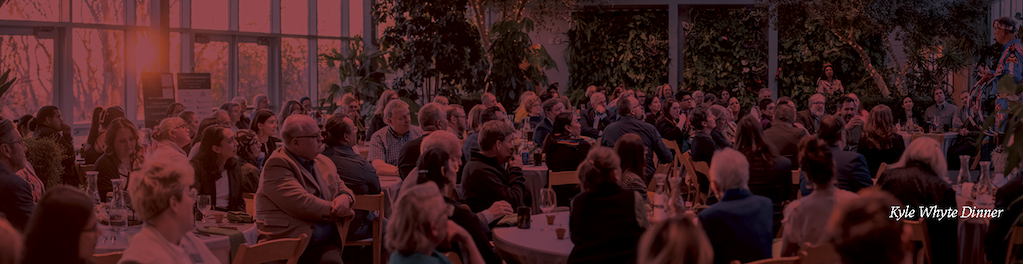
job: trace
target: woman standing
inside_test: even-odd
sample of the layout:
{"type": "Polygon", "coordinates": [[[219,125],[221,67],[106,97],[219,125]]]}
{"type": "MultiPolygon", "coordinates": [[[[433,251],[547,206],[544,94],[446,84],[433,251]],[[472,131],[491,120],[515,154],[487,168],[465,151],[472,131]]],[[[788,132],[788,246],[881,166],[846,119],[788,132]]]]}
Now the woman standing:
{"type": "Polygon", "coordinates": [[[203,139],[198,153],[190,162],[195,169],[196,181],[196,188],[200,195],[209,195],[214,209],[220,211],[244,211],[244,202],[241,189],[243,181],[239,165],[235,158],[237,147],[235,140],[235,133],[225,126],[216,125],[206,129],[203,133],[203,139]]]}
{"type": "Polygon", "coordinates": [[[277,120],[274,114],[268,110],[258,110],[253,116],[249,129],[256,134],[257,141],[264,156],[263,158],[258,158],[256,163],[260,169],[265,162],[267,156],[270,156],[277,148],[277,143],[282,141],[274,136],[277,132],[278,128],[277,120]]]}
{"type": "Polygon", "coordinates": [[[95,250],[97,238],[104,233],[98,227],[98,222],[94,213],[94,201],[83,192],[68,186],[58,186],[49,190],[37,206],[27,227],[25,235],[25,249],[23,263],[90,263],[95,250]]]}
{"type": "MultiPolygon", "coordinates": [[[[127,184],[131,172],[137,169],[142,164],[143,158],[141,155],[142,149],[139,143],[139,135],[132,122],[124,118],[119,118],[112,121],[109,127],[106,137],[106,152],[96,161],[96,170],[98,171],[97,182],[97,188],[102,202],[110,202],[106,200],[106,193],[115,191],[111,183],[111,179],[124,179],[127,184]]],[[[121,187],[126,189],[126,185],[121,187]]]]}
{"type": "Polygon", "coordinates": [[[833,67],[831,63],[825,63],[823,69],[825,75],[817,80],[817,93],[822,94],[832,94],[836,92],[844,93],[844,88],[840,80],[835,77],[835,72],[833,67]]]}

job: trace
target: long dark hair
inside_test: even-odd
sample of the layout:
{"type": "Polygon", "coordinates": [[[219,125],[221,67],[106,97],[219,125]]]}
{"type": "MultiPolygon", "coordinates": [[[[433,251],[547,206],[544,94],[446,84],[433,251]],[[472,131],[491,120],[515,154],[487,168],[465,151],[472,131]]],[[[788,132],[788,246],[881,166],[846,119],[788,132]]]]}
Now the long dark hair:
{"type": "MultiPolygon", "coordinates": [[[[215,173],[215,177],[220,177],[220,165],[223,165],[222,169],[229,169],[233,168],[235,159],[229,159],[223,164],[216,164],[219,159],[217,156],[218,154],[213,151],[213,146],[219,146],[223,140],[227,138],[223,135],[225,130],[231,130],[227,127],[222,125],[214,125],[203,130],[200,148],[194,158],[192,158],[193,162],[197,161],[201,164],[201,168],[197,167],[196,169],[205,173],[215,173]]],[[[205,175],[196,175],[197,179],[202,179],[205,175]]],[[[209,186],[204,186],[203,189],[205,189],[209,186]]]]}
{"type": "Polygon", "coordinates": [[[615,144],[614,150],[620,159],[620,165],[623,172],[632,172],[637,175],[642,179],[646,179],[645,172],[646,165],[644,157],[645,146],[642,139],[636,134],[631,133],[621,136],[615,144]]]}
{"type": "MultiPolygon", "coordinates": [[[[38,110],[35,117],[29,121],[29,129],[34,131],[38,129],[39,125],[47,119],[53,117],[58,113],[59,109],[58,107],[50,105],[44,106],[38,110]]],[[[52,129],[60,130],[61,128],[57,127],[52,129]]]]}
{"type": "Polygon", "coordinates": [[[258,125],[266,122],[266,120],[276,115],[271,111],[263,109],[256,111],[251,121],[249,129],[258,134],[260,130],[258,125]]]}
{"type": "Polygon", "coordinates": [[[567,133],[567,129],[565,127],[570,125],[574,118],[574,114],[570,112],[565,112],[557,115],[554,119],[553,127],[551,133],[550,132],[544,140],[542,148],[545,152],[553,149],[553,145],[557,144],[555,135],[567,133]]]}
{"type": "Polygon", "coordinates": [[[125,113],[123,109],[119,106],[111,106],[106,109],[105,112],[106,113],[103,119],[102,129],[107,129],[110,125],[115,119],[125,117],[125,113]]]}
{"type": "Polygon", "coordinates": [[[105,111],[103,107],[98,106],[93,109],[93,113],[90,125],[90,128],[86,143],[86,148],[94,148],[97,140],[99,136],[101,128],[101,122],[105,114],[105,111]]]}
{"type": "Polygon", "coordinates": [[[830,145],[824,140],[814,137],[806,137],[800,142],[798,155],[799,163],[799,168],[805,172],[808,179],[815,184],[823,186],[829,184],[835,176],[835,165],[832,154],[830,150],[830,145]]]}
{"type": "Polygon", "coordinates": [[[218,125],[217,119],[213,117],[209,117],[211,118],[206,118],[201,121],[199,126],[193,139],[189,144],[190,147],[194,147],[197,144],[203,140],[203,132],[209,127],[214,125],[218,125]]]}
{"type": "Polygon", "coordinates": [[[253,131],[247,129],[243,129],[237,131],[234,137],[237,143],[236,157],[250,163],[254,163],[254,162],[257,157],[250,150],[252,145],[259,144],[258,139],[256,135],[253,131]]]}
{"type": "Polygon", "coordinates": [[[662,99],[662,104],[661,108],[660,117],[663,117],[671,121],[675,121],[679,118],[678,117],[674,117],[668,116],[670,109],[673,104],[680,104],[678,101],[673,98],[666,98],[662,99]]]}
{"type": "Polygon", "coordinates": [[[439,148],[434,148],[428,150],[420,156],[417,163],[418,173],[418,177],[417,184],[422,184],[431,181],[437,184],[438,188],[442,189],[447,186],[454,183],[444,175],[445,166],[447,166],[450,158],[449,153],[439,148]]]}
{"type": "Polygon", "coordinates": [[[760,161],[769,166],[773,166],[773,159],[778,156],[777,152],[772,145],[767,143],[764,138],[763,129],[756,117],[750,115],[741,119],[737,125],[737,129],[735,141],[735,149],[744,154],[749,162],[760,161]]]}
{"type": "Polygon", "coordinates": [[[25,254],[23,263],[89,263],[85,260],[79,258],[79,247],[80,235],[85,230],[95,228],[88,226],[90,219],[94,217],[93,210],[94,201],[83,192],[74,188],[62,185],[49,189],[36,206],[33,214],[27,226],[25,236],[25,254]]]}

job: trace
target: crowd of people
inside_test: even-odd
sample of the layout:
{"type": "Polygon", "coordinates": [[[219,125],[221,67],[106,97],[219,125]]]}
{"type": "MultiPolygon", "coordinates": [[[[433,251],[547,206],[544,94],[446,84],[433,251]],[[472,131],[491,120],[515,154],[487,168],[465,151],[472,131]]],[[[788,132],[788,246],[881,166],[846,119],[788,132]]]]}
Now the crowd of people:
{"type": "MultiPolygon", "coordinates": [[[[276,113],[265,95],[254,96],[251,110],[246,98],[234,98],[205,118],[175,102],[151,133],[142,133],[119,106],[95,107],[87,139],[77,150],[59,109],[49,105],[16,120],[0,120],[0,263],[90,263],[98,237],[104,235],[93,208],[112,192],[124,191],[143,225],[121,257],[121,263],[219,263],[204,243],[193,233],[197,195],[209,195],[212,207],[220,211],[245,211],[244,194],[252,194],[260,240],[309,237],[299,263],[343,263],[367,252],[343,249],[344,241],[381,238],[389,263],[451,263],[444,252],[453,252],[465,263],[501,263],[504,256],[492,245],[494,227],[516,208],[535,204],[523,173],[522,148],[531,143],[546,155],[545,163],[552,172],[575,171],[581,184],[555,188],[559,205],[570,206],[569,232],[574,245],[568,263],[714,263],[749,262],[772,257],[772,239],[780,237],[781,257],[796,256],[810,246],[832,244],[843,263],[905,263],[917,253],[903,222],[888,219],[888,208],[893,205],[956,207],[954,188],[942,178],[960,160],[948,157],[979,155],[973,140],[982,130],[967,106],[953,105],[942,88],[932,90],[933,105],[920,111],[907,96],[899,105],[866,107],[855,93],[848,93],[827,64],[817,90],[802,107],[786,96],[775,99],[770,89],[759,89],[753,105],[745,105],[728,91],[700,91],[661,85],[650,92],[620,86],[610,89],[591,85],[576,105],[554,87],[541,93],[524,92],[512,113],[489,92],[473,107],[452,104],[440,95],[418,109],[414,126],[409,104],[390,89],[380,94],[373,113],[363,116],[361,100],[355,94],[344,94],[335,113],[320,113],[308,97],[285,102],[276,113]],[[696,191],[707,197],[700,212],[655,220],[647,217],[652,198],[646,194],[659,164],[672,164],[683,153],[708,164],[709,172],[688,172],[696,191]],[[46,190],[26,156],[26,138],[52,139],[66,155],[61,185],[46,190]],[[351,209],[358,195],[382,193],[381,175],[403,179],[391,214],[374,227],[379,214],[351,209]],[[961,136],[945,153],[936,140],[924,136],[906,144],[899,129],[914,131],[925,124],[961,136]],[[76,153],[84,164],[95,164],[97,195],[79,190],[76,153]],[[841,97],[833,106],[826,103],[826,95],[841,97]],[[382,237],[374,237],[373,229],[384,229],[382,237]],[[793,182],[792,171],[800,171],[798,182],[793,182]],[[116,178],[127,182],[124,186],[112,184],[116,178]],[[356,148],[369,149],[364,157],[356,148]]],[[[926,219],[931,263],[958,262],[956,222],[926,219]]],[[[1010,221],[994,220],[985,244],[991,261],[999,263],[1010,221]]],[[[996,203],[1018,214],[1023,207],[1012,202],[1023,196],[1018,177],[997,192],[996,203]]],[[[964,91],[959,100],[971,99],[964,91]]]]}

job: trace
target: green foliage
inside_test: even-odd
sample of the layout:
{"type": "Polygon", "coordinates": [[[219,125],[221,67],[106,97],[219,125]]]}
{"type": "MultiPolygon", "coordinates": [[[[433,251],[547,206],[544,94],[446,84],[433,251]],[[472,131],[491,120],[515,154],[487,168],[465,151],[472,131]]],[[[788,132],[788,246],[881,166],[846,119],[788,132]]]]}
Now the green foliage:
{"type": "Polygon", "coordinates": [[[659,85],[667,83],[669,67],[668,46],[668,13],[664,11],[631,11],[625,12],[586,11],[573,13],[572,25],[567,34],[569,41],[564,54],[569,73],[568,96],[574,101],[582,97],[586,87],[592,85],[610,87],[621,85],[649,92],[659,85]]]}
{"type": "Polygon", "coordinates": [[[519,21],[501,20],[491,26],[492,43],[489,52],[492,58],[493,64],[488,82],[492,92],[497,98],[498,102],[508,103],[505,107],[511,109],[524,91],[534,91],[539,87],[546,87],[549,81],[543,70],[557,69],[557,65],[541,44],[532,44],[531,39],[527,32],[532,32],[534,28],[533,21],[527,17],[519,21]]]}
{"type": "Polygon", "coordinates": [[[401,71],[392,86],[404,97],[414,100],[418,99],[420,88],[425,88],[427,93],[447,94],[452,89],[468,91],[476,91],[484,89],[489,64],[486,59],[478,30],[466,20],[467,0],[382,0],[373,6],[376,21],[388,21],[394,23],[385,29],[381,40],[384,50],[389,50],[389,64],[392,69],[401,71]]]}
{"type": "Polygon", "coordinates": [[[63,148],[54,138],[40,138],[28,137],[24,139],[27,149],[26,158],[36,172],[37,176],[44,184],[47,189],[61,184],[63,180],[62,175],[64,172],[64,167],[61,162],[67,157],[63,148]]]}
{"type": "Polygon", "coordinates": [[[382,76],[393,72],[389,68],[385,56],[386,52],[375,50],[365,50],[360,34],[355,36],[347,40],[347,46],[340,51],[334,48],[327,52],[318,55],[326,61],[329,67],[339,67],[339,78],[345,86],[334,85],[330,88],[328,97],[319,99],[319,104],[321,109],[327,104],[329,114],[337,108],[337,99],[346,93],[354,93],[356,97],[371,102],[376,102],[380,94],[387,88],[382,76]]]}
{"type": "Polygon", "coordinates": [[[9,75],[11,71],[12,70],[8,69],[1,75],[0,76],[0,98],[3,98],[4,95],[10,88],[17,79],[16,77],[11,79],[9,75]]]}
{"type": "Polygon", "coordinates": [[[731,96],[739,98],[741,105],[748,106],[756,104],[757,94],[760,88],[767,87],[767,49],[766,28],[767,24],[765,8],[742,8],[726,9],[714,7],[690,9],[690,16],[693,23],[683,23],[682,27],[685,31],[685,43],[683,47],[685,58],[684,86],[691,90],[700,90],[717,94],[724,90],[728,90],[731,96]]]}
{"type": "MultiPolygon", "coordinates": [[[[1023,169],[1023,132],[1023,126],[1020,125],[1021,118],[1023,118],[1023,104],[1019,100],[1021,94],[1023,94],[1023,83],[1019,84],[1015,84],[1013,77],[1007,75],[998,80],[998,89],[999,97],[1004,97],[1008,99],[1008,108],[995,110],[987,117],[983,129],[986,131],[993,130],[996,120],[996,116],[1001,115],[1005,115],[1005,133],[998,136],[1004,140],[997,141],[1007,155],[1005,166],[1001,172],[1007,175],[1015,169],[1023,169]]],[[[977,141],[979,147],[986,135],[980,135],[977,141]]]]}

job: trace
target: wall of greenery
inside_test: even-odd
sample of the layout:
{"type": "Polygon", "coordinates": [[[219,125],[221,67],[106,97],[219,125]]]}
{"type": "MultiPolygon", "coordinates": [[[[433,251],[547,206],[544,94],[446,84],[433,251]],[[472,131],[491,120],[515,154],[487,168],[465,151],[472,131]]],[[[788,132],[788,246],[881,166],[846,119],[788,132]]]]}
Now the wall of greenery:
{"type": "Polygon", "coordinates": [[[571,27],[567,33],[568,43],[565,52],[565,60],[568,67],[569,79],[567,94],[574,102],[583,97],[586,87],[592,85],[612,88],[622,84],[628,87],[650,92],[656,86],[667,83],[669,66],[668,45],[668,10],[657,11],[585,11],[573,13],[571,27]]]}
{"type": "Polygon", "coordinates": [[[735,8],[699,7],[688,10],[691,23],[683,21],[682,26],[686,37],[683,46],[684,62],[683,85],[690,90],[698,90],[719,94],[723,90],[729,91],[730,95],[739,98],[742,106],[752,106],[757,97],[757,93],[761,87],[767,87],[767,42],[766,31],[767,23],[765,10],[757,8],[735,8]]]}
{"type": "Polygon", "coordinates": [[[549,83],[544,70],[557,69],[557,65],[541,44],[533,44],[528,32],[534,32],[534,23],[532,19],[525,17],[518,21],[508,20],[502,20],[493,24],[489,30],[491,37],[491,46],[489,51],[493,64],[488,81],[489,91],[495,95],[498,101],[508,109],[516,108],[521,96],[526,91],[535,91],[539,88],[546,88],[549,83]]]}

